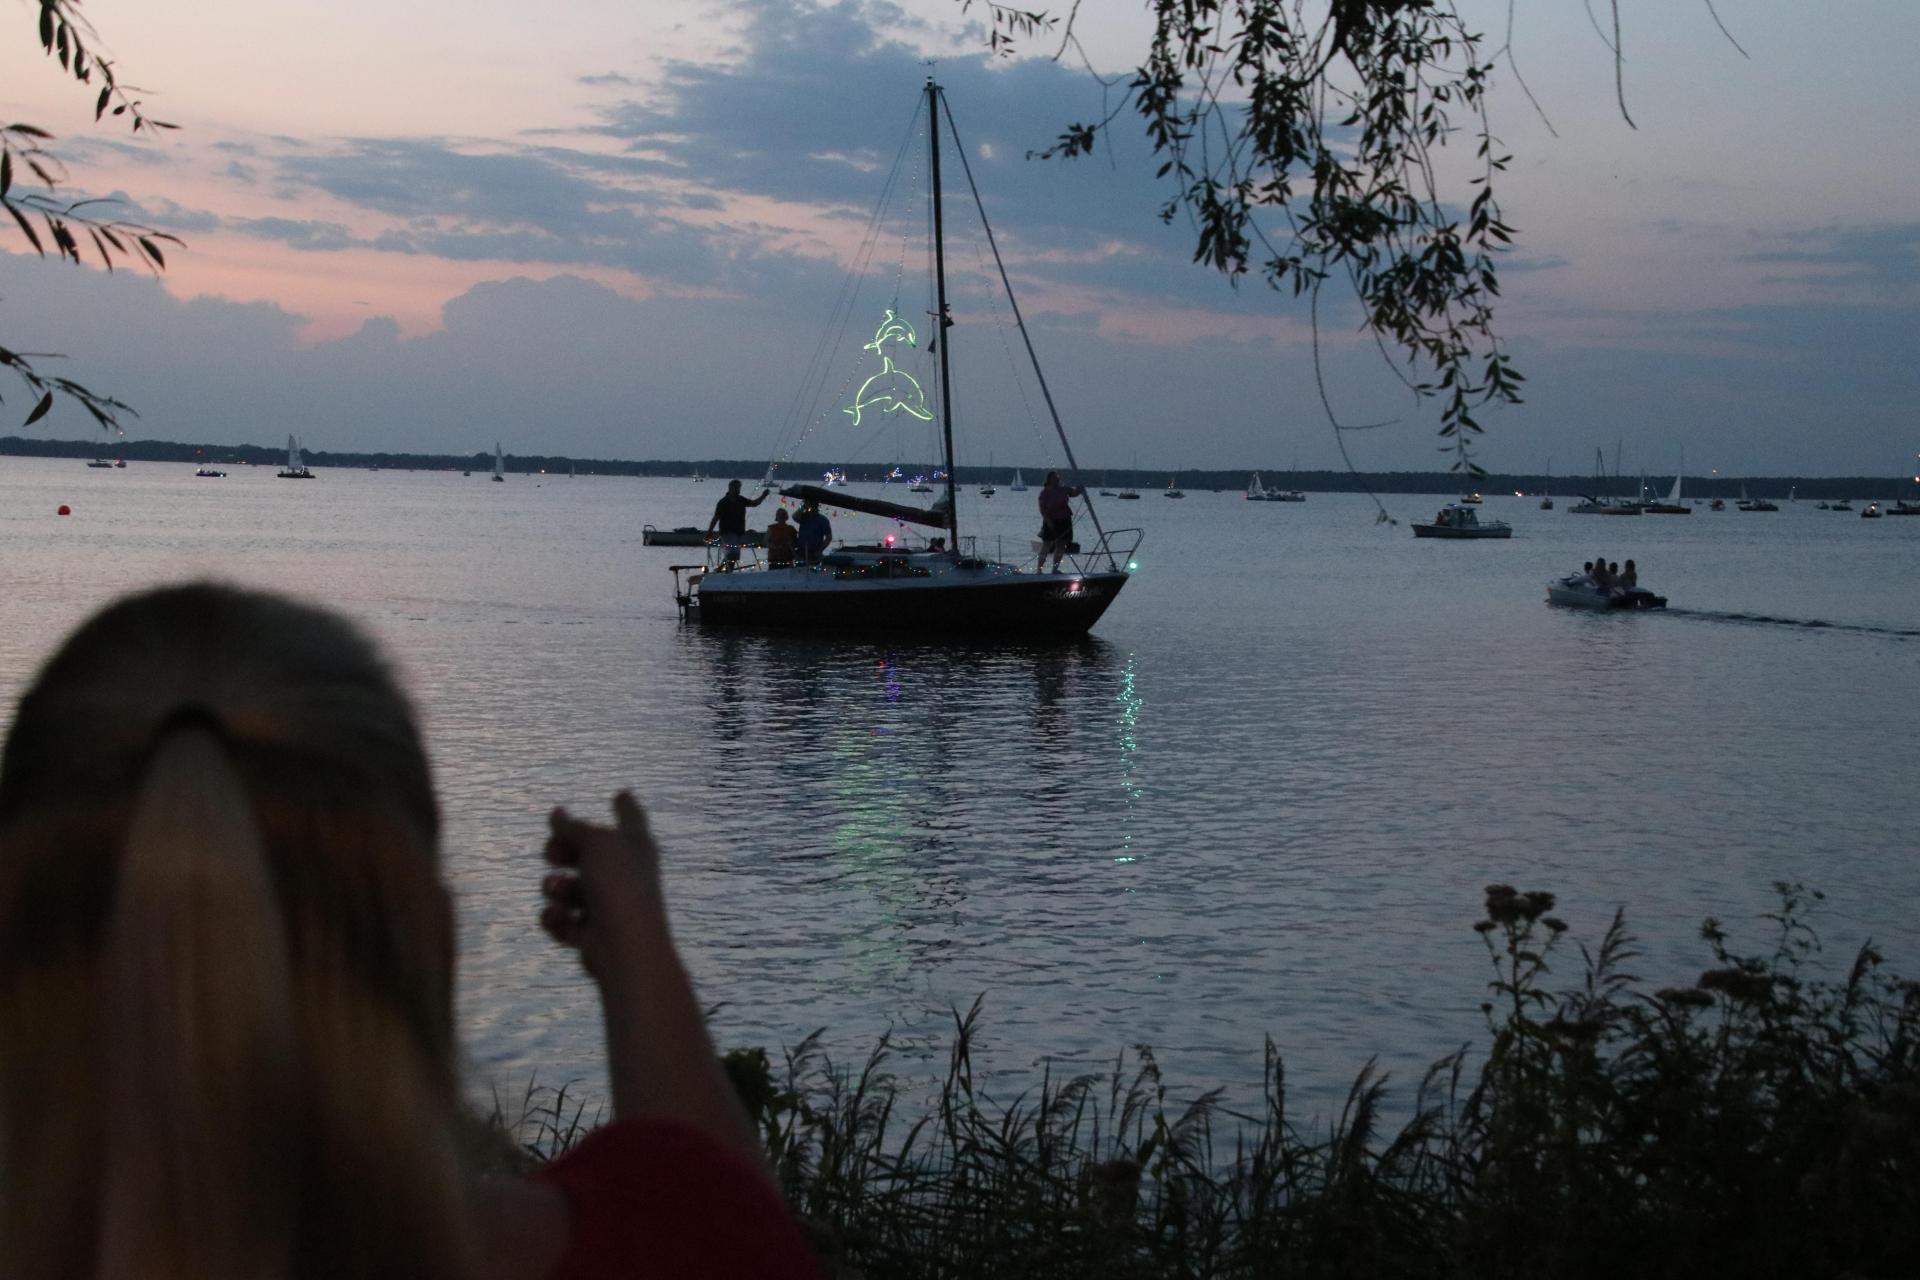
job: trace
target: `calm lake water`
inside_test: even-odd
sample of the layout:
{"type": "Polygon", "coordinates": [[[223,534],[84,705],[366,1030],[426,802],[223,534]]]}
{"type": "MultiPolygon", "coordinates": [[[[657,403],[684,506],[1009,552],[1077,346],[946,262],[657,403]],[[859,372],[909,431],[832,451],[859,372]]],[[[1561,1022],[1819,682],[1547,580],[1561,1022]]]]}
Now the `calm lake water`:
{"type": "MultiPolygon", "coordinates": [[[[1920,522],[1814,510],[1601,520],[1492,497],[1482,513],[1516,525],[1510,542],[1416,542],[1403,522],[1429,518],[1440,499],[1388,498],[1400,525],[1377,525],[1366,497],[1313,494],[1305,504],[1248,504],[1235,492],[1101,505],[1104,520],[1146,528],[1136,577],[1087,642],[1032,650],[702,633],[677,622],[666,566],[696,553],[641,546],[641,524],[703,524],[722,486],[684,481],[343,471],[291,486],[258,467],[203,481],[179,464],[90,471],[76,461],[0,459],[0,686],[7,706],[65,630],[120,591],[200,574],[288,590],[357,616],[390,647],[419,701],[436,759],[461,919],[461,1015],[476,1088],[602,1081],[593,993],[535,925],[545,811],[558,801],[593,814],[616,787],[633,786],[655,813],[678,934],[724,1045],[791,1043],[820,1027],[837,1056],[856,1059],[891,1028],[905,1073],[934,1070],[954,1008],[985,994],[982,1065],[1006,1095],[1055,1070],[1101,1068],[1132,1043],[1152,1044],[1176,1091],[1257,1097],[1263,1035],[1285,1052],[1296,1097],[1324,1113],[1372,1055],[1407,1086],[1426,1062],[1476,1035],[1487,966],[1473,923],[1488,881],[1555,891],[1576,936],[1593,940],[1623,905],[1647,950],[1636,970],[1662,986],[1706,967],[1697,925],[1711,913],[1758,947],[1773,880],[1800,880],[1828,894],[1816,922],[1836,962],[1871,936],[1903,973],[1919,972],[1920,522]],[[1642,583],[1672,597],[1666,614],[1595,616],[1545,606],[1543,581],[1597,554],[1639,561],[1642,583]]],[[[1024,546],[1036,523],[1031,498],[1002,491],[977,518],[986,545],[1024,546]]]]}

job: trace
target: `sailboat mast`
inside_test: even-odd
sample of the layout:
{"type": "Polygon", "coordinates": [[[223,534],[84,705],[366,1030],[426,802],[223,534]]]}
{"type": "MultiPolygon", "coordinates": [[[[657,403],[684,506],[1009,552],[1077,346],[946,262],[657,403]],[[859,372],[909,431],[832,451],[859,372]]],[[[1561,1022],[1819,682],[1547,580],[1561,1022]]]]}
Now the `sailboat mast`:
{"type": "Polygon", "coordinates": [[[939,111],[939,87],[930,76],[926,88],[928,110],[932,216],[936,295],[935,339],[938,349],[941,385],[942,431],[946,477],[947,515],[951,552],[959,551],[958,516],[953,443],[953,415],[948,336],[950,321],[945,285],[939,111]]]}

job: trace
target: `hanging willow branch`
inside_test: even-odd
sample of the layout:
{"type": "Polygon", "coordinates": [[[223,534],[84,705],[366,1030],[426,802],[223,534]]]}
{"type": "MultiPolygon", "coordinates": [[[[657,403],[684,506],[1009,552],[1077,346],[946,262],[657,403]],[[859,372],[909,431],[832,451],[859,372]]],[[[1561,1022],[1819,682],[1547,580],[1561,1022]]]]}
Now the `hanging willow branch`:
{"type": "MultiPolygon", "coordinates": [[[[67,174],[57,156],[46,147],[53,135],[33,124],[15,123],[0,127],[0,207],[39,257],[52,255],[78,265],[83,259],[83,238],[109,272],[118,262],[135,261],[158,273],[166,267],[163,244],[180,245],[178,238],[147,226],[108,216],[114,202],[101,200],[66,201],[59,193],[67,174]]],[[[96,122],[110,115],[128,123],[132,132],[176,129],[176,125],[148,116],[134,89],[117,79],[112,63],[94,53],[97,36],[79,12],[79,0],[40,0],[38,34],[43,51],[79,84],[100,86],[94,100],[96,122]]],[[[92,392],[78,381],[41,374],[32,360],[59,358],[51,353],[20,353],[0,345],[0,368],[15,375],[35,399],[24,425],[31,425],[52,410],[56,395],[68,397],[105,429],[119,429],[121,416],[138,416],[124,401],[92,392]]]]}

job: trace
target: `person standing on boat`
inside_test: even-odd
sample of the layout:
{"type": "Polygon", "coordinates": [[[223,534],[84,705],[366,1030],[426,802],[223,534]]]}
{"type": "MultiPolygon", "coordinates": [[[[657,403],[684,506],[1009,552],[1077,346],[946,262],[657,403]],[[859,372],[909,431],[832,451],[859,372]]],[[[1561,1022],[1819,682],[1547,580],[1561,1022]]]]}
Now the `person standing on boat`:
{"type": "Polygon", "coordinates": [[[797,544],[800,559],[803,564],[818,564],[832,539],[832,528],[829,520],[819,509],[817,502],[809,501],[803,505],[798,519],[797,544]]]}
{"type": "Polygon", "coordinates": [[[789,521],[788,513],[784,507],[776,511],[773,523],[769,525],[766,536],[769,568],[791,567],[794,562],[797,537],[797,527],[789,521]]]}
{"type": "Polygon", "coordinates": [[[1042,520],[1040,535],[1042,546],[1036,567],[1041,569],[1050,554],[1053,559],[1053,571],[1059,573],[1062,559],[1072,546],[1072,516],[1071,499],[1085,494],[1085,487],[1064,485],[1056,471],[1048,471],[1038,495],[1038,505],[1042,520]]]}
{"type": "Polygon", "coordinates": [[[710,539],[718,529],[720,545],[725,549],[722,568],[731,568],[737,565],[741,547],[746,544],[746,509],[763,503],[771,490],[763,491],[756,499],[748,500],[741,495],[742,483],[736,479],[729,482],[728,492],[718,500],[706,532],[710,539]]]}

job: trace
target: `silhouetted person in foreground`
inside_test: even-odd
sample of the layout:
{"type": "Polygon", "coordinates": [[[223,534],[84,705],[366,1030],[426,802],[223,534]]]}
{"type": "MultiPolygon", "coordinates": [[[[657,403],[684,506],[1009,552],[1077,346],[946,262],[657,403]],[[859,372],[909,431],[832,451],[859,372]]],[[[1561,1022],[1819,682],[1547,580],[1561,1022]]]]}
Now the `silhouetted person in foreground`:
{"type": "Polygon", "coordinates": [[[562,948],[577,952],[603,999],[613,1120],[527,1181],[483,1179],[465,1165],[453,1010],[454,902],[440,871],[439,808],[414,714],[373,645],[340,617],[272,595],[198,584],[146,592],[111,605],[70,636],[21,699],[0,760],[0,1249],[8,1280],[120,1277],[209,1280],[404,1277],[468,1280],[661,1276],[817,1276],[817,1269],[762,1165],[757,1137],[716,1061],[697,1000],[669,935],[657,851],[638,803],[620,792],[608,826],[551,813],[541,925],[562,948]]]}

